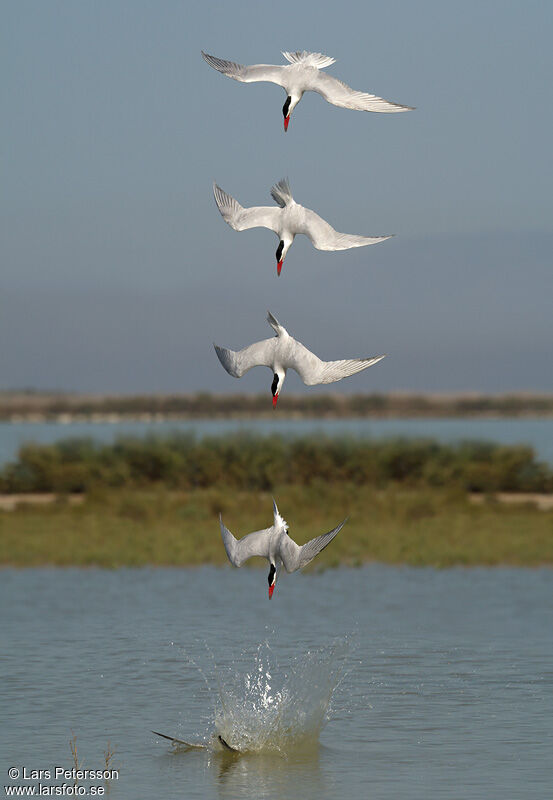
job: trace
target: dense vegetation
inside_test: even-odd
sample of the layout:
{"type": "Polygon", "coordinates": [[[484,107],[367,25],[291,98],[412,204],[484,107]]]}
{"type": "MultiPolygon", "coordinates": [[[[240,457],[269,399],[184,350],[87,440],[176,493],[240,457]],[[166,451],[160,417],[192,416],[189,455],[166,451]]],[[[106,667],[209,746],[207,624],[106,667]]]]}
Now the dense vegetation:
{"type": "MultiPolygon", "coordinates": [[[[0,420],[25,419],[56,419],[66,416],[86,419],[111,416],[185,418],[266,415],[274,414],[267,384],[267,392],[256,395],[215,395],[207,393],[164,395],[85,395],[61,393],[19,392],[0,392],[0,420]]],[[[506,395],[454,395],[372,394],[352,395],[311,393],[299,396],[286,393],[279,404],[278,416],[290,415],[312,417],[435,417],[553,415],[553,395],[510,394],[506,395]]]]}
{"type": "Polygon", "coordinates": [[[308,486],[315,484],[348,484],[378,488],[394,485],[409,487],[456,488],[465,492],[553,492],[553,470],[536,461],[531,447],[472,442],[455,445],[440,444],[434,441],[394,440],[378,441],[316,437],[295,438],[236,435],[198,440],[188,434],[174,434],[167,437],[123,438],[108,446],[85,439],[66,440],[52,445],[26,445],[21,450],[17,461],[0,470],[0,493],[51,492],[59,493],[88,492],[98,487],[141,488],[158,485],[175,490],[205,489],[211,487],[246,490],[269,491],[281,485],[308,486]]]}

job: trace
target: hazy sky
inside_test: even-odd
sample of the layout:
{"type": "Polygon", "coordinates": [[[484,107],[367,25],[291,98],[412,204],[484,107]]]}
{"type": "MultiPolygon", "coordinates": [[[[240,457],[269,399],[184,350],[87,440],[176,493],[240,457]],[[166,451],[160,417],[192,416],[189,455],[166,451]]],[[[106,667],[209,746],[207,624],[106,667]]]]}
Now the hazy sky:
{"type": "MultiPolygon", "coordinates": [[[[0,4],[1,135],[0,242],[0,388],[31,387],[94,391],[270,391],[270,372],[256,369],[237,382],[223,371],[212,348],[213,341],[235,349],[273,334],[264,320],[268,307],[293,335],[325,359],[390,354],[380,365],[340,383],[308,391],[553,390],[552,58],[553,2],[532,0],[428,0],[225,2],[3,0],[0,4]],[[418,109],[396,116],[361,113],[331,107],[315,94],[305,95],[284,135],[282,121],[283,89],[269,84],[241,84],[218,74],[201,59],[200,50],[243,63],[284,63],[280,50],[313,49],[338,59],[327,71],[353,86],[418,109]],[[337,253],[317,252],[304,236],[296,239],[277,280],[275,265],[276,236],[262,229],[236,234],[221,219],[210,192],[213,179],[245,205],[270,204],[270,186],[288,175],[296,200],[323,215],[340,231],[369,234],[396,233],[396,238],[371,247],[337,253]]],[[[305,390],[298,377],[289,374],[287,392],[305,390]]]]}

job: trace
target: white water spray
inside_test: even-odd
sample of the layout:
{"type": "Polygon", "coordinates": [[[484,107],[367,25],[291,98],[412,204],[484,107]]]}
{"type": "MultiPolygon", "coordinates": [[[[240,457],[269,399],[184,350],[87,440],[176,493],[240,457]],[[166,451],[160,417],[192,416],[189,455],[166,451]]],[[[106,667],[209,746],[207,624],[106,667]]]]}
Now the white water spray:
{"type": "Polygon", "coordinates": [[[238,667],[236,662],[223,668],[213,663],[213,673],[209,680],[204,670],[202,675],[209,687],[214,704],[213,726],[207,739],[216,745],[219,735],[232,747],[242,752],[278,752],[285,754],[300,747],[313,747],[318,741],[321,730],[329,719],[333,694],[345,674],[350,646],[348,639],[341,639],[326,647],[314,648],[293,659],[288,669],[281,668],[267,641],[259,645],[254,653],[243,652],[237,661],[241,665],[249,661],[252,666],[238,667]]]}

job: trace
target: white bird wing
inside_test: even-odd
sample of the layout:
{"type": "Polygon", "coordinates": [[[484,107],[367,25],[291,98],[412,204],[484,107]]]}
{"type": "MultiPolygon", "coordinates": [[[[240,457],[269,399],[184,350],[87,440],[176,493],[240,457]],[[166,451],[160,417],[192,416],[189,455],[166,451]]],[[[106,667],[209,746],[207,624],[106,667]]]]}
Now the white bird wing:
{"type": "Polygon", "coordinates": [[[282,82],[286,67],[284,66],[259,64],[248,66],[221,59],[208,54],[202,51],[202,55],[204,59],[210,66],[229,77],[241,82],[270,82],[282,86],[282,82]]]}
{"type": "Polygon", "coordinates": [[[237,352],[218,346],[214,344],[217,355],[222,365],[229,374],[236,378],[240,378],[248,371],[252,368],[258,366],[264,366],[272,368],[273,363],[276,338],[271,338],[250,345],[237,352]]]}
{"type": "Polygon", "coordinates": [[[243,208],[233,197],[229,195],[216,184],[213,184],[214,195],[217,206],[224,220],[236,231],[241,231],[257,227],[265,227],[278,234],[281,211],[281,209],[276,207],[257,207],[243,208]]]}
{"type": "Polygon", "coordinates": [[[335,382],[364,370],[382,360],[386,356],[381,356],[362,359],[351,359],[322,362],[323,368],[317,383],[324,384],[335,382]]]}
{"type": "Polygon", "coordinates": [[[308,87],[320,94],[331,104],[341,107],[355,110],[385,113],[393,113],[413,110],[413,107],[391,102],[375,95],[354,90],[342,81],[323,72],[317,72],[308,87]]]}
{"type": "Polygon", "coordinates": [[[269,557],[269,533],[271,529],[267,529],[251,533],[238,540],[233,535],[224,524],[220,514],[220,524],[222,537],[226,552],[230,562],[236,567],[240,567],[250,558],[254,556],[269,557]]]}
{"type": "Polygon", "coordinates": [[[323,361],[299,342],[295,340],[288,356],[286,366],[295,370],[306,385],[325,384],[335,382],[361,371],[376,363],[385,357],[384,355],[376,357],[339,360],[333,361],[323,361]]]}
{"type": "Polygon", "coordinates": [[[311,561],[326,547],[339,532],[347,521],[347,517],[336,528],[309,541],[302,546],[298,546],[287,534],[282,535],[280,542],[279,554],[285,569],[289,573],[305,567],[311,561]]]}
{"type": "Polygon", "coordinates": [[[297,232],[305,234],[309,238],[316,249],[327,251],[335,251],[370,245],[383,241],[392,237],[389,235],[370,237],[359,235],[344,234],[337,231],[314,211],[304,208],[303,221],[297,232]]]}

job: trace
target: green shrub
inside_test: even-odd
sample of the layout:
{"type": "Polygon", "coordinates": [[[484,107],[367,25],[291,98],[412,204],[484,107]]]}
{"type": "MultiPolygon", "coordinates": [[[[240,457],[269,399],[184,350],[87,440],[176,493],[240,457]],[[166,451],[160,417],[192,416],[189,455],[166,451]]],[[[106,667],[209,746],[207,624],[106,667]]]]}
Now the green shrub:
{"type": "Polygon", "coordinates": [[[203,489],[218,486],[247,490],[272,491],[276,485],[295,485],[308,487],[316,483],[343,483],[380,488],[392,485],[411,487],[444,487],[487,493],[502,491],[553,492],[553,473],[550,467],[535,460],[532,448],[525,446],[505,446],[482,442],[467,442],[456,445],[441,444],[431,440],[394,439],[381,441],[348,438],[261,436],[240,434],[196,440],[193,435],[178,433],[162,437],[122,438],[111,444],[100,444],[91,440],[73,439],[50,445],[29,444],[23,447],[16,462],[5,466],[0,472],[0,492],[86,492],[98,487],[136,488],[160,485],[176,489],[203,489]]]}

